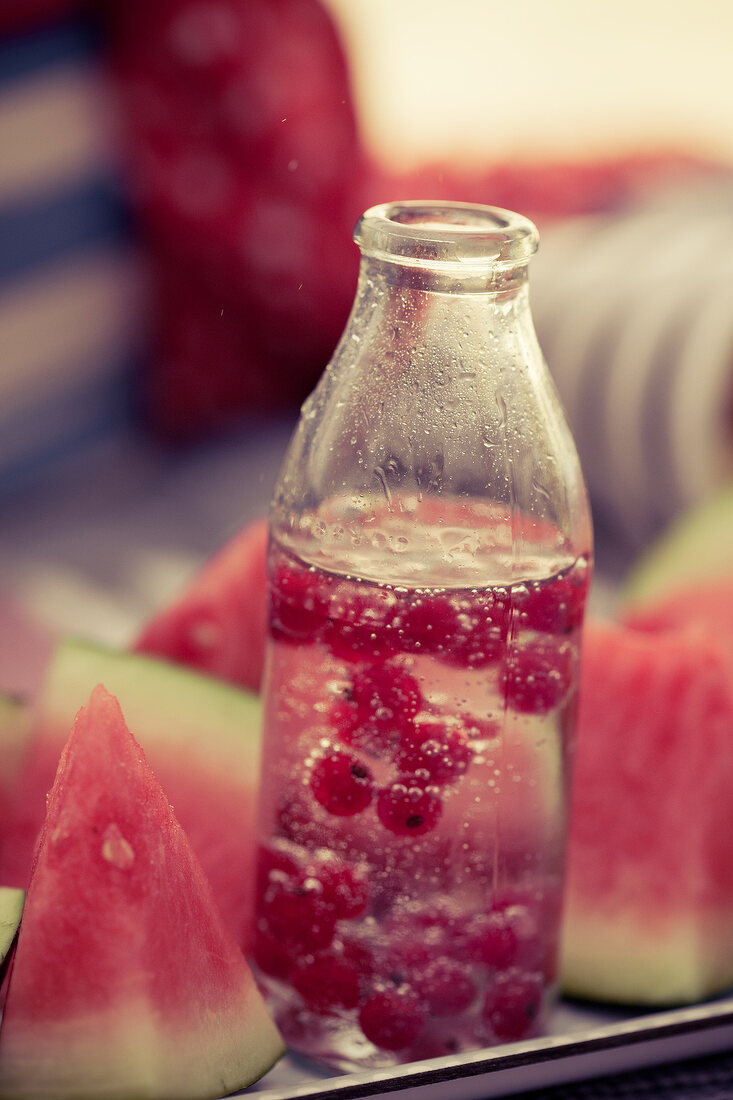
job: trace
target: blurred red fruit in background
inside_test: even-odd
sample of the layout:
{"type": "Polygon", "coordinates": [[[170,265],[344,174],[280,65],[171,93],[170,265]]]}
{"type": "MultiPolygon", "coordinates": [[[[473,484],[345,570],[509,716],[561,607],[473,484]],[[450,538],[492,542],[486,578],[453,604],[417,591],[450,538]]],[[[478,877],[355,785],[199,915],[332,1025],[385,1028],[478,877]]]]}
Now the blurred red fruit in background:
{"type": "Polygon", "coordinates": [[[129,194],[150,268],[149,350],[140,372],[141,411],[150,430],[173,441],[191,439],[240,423],[246,411],[297,409],[326,366],[346,322],[355,291],[359,255],[351,237],[357,217],[369,204],[402,198],[457,199],[511,207],[538,219],[620,207],[654,179],[679,172],[688,158],[658,155],[577,164],[501,163],[468,172],[439,162],[405,174],[392,174],[372,162],[362,138],[350,82],[349,59],[327,7],[316,0],[154,0],[146,4],[91,0],[92,11],[101,18],[104,45],[118,96],[129,194]]]}

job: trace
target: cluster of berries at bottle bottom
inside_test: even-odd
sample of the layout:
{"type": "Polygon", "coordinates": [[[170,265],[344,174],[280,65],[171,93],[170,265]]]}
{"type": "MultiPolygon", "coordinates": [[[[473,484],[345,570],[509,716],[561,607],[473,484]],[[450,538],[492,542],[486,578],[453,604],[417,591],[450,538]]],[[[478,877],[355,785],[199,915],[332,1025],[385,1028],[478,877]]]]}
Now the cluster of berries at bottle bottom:
{"type": "Polygon", "coordinates": [[[258,890],[260,901],[254,959],[261,972],[289,985],[308,1014],[326,1021],[348,1014],[349,1026],[357,1025],[366,1038],[382,1051],[404,1052],[411,1048],[424,1056],[482,1042],[509,1041],[532,1035],[538,1025],[544,989],[553,978],[554,950],[546,928],[552,927],[554,894],[547,885],[519,885],[496,891],[487,909],[465,913],[449,901],[396,903],[379,926],[369,915],[371,901],[367,874],[325,850],[306,854],[297,846],[280,841],[260,851],[258,890]]]}

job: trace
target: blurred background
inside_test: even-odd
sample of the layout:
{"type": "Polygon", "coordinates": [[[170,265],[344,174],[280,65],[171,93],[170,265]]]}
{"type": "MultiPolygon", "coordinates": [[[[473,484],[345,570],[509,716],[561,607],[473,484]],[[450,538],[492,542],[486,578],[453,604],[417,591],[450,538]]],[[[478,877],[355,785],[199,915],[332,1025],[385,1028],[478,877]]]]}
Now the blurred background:
{"type": "Polygon", "coordinates": [[[366,205],[395,198],[451,198],[509,206],[536,219],[542,243],[530,274],[537,331],[576,436],[592,498],[600,575],[612,584],[631,558],[681,510],[729,477],[733,448],[733,83],[729,76],[733,7],[722,0],[620,0],[604,7],[571,0],[504,5],[488,0],[194,0],[0,0],[0,588],[46,622],[122,643],[151,610],[165,603],[200,561],[247,520],[264,511],[299,406],[329,360],[353,299],[357,262],[351,228],[366,205]]]}

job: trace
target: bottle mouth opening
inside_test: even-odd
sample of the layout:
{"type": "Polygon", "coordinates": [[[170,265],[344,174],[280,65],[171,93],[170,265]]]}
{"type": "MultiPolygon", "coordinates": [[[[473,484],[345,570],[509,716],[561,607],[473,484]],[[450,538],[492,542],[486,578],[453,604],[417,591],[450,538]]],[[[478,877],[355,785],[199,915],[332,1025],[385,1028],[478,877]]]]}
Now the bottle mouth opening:
{"type": "Polygon", "coordinates": [[[503,208],[471,203],[414,200],[381,204],[368,209],[358,221],[354,234],[354,239],[364,255],[414,266],[448,266],[461,269],[508,269],[525,265],[537,249],[539,236],[536,226],[526,217],[503,208]]]}

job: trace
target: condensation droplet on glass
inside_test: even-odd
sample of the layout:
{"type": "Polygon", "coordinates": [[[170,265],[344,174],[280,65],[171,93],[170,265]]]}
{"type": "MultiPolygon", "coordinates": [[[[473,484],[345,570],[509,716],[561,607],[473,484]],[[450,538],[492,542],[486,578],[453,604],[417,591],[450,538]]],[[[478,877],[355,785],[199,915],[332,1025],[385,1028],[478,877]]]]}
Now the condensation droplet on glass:
{"type": "Polygon", "coordinates": [[[381,466],[374,467],[374,473],[380,483],[386,500],[388,505],[391,505],[392,501],[392,496],[390,488],[387,481],[387,477],[385,471],[381,466]]]}

